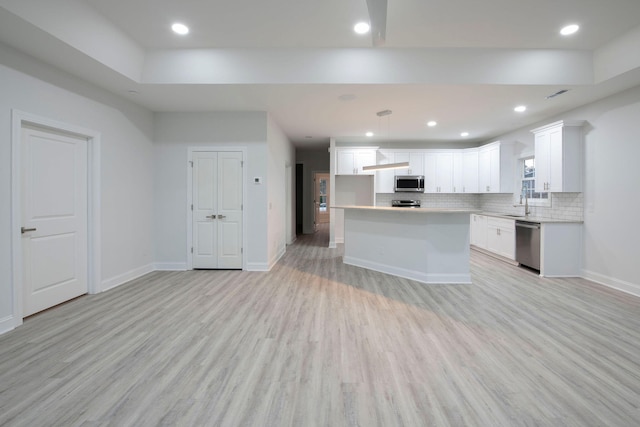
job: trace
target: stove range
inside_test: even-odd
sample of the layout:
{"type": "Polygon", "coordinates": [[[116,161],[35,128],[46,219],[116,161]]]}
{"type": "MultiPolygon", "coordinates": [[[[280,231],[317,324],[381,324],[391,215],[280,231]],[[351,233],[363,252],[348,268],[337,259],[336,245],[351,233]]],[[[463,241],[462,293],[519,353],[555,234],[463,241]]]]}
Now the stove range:
{"type": "Polygon", "coordinates": [[[416,208],[419,208],[421,205],[421,201],[419,200],[392,200],[392,207],[416,208]]]}

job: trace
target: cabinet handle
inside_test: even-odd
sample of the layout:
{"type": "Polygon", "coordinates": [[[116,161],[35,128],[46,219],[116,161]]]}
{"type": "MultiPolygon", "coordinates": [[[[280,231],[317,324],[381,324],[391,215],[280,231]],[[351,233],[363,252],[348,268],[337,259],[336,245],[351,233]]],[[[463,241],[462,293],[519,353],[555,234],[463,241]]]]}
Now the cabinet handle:
{"type": "Polygon", "coordinates": [[[23,233],[29,232],[36,231],[36,228],[29,228],[21,227],[21,234],[25,234],[23,233]]]}
{"type": "Polygon", "coordinates": [[[216,215],[210,215],[208,216],[205,217],[211,219],[216,219],[216,215]]]}

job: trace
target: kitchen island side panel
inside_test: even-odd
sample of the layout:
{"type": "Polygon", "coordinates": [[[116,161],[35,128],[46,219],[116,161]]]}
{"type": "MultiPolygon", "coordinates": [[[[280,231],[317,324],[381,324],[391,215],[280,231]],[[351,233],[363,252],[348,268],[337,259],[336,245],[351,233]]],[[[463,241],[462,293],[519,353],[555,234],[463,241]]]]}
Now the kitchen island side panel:
{"type": "Polygon", "coordinates": [[[345,249],[343,261],[347,264],[358,266],[411,279],[425,283],[470,283],[469,212],[406,212],[401,210],[345,209],[345,249]]]}

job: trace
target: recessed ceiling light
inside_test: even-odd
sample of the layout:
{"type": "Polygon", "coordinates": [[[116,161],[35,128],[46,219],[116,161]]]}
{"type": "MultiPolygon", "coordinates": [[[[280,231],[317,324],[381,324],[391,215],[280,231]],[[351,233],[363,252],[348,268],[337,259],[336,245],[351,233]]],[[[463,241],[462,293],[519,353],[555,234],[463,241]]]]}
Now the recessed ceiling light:
{"type": "Polygon", "coordinates": [[[368,137],[370,137],[374,136],[374,133],[370,131],[368,133],[367,131],[365,135],[368,137]]]}
{"type": "Polygon", "coordinates": [[[436,126],[437,124],[437,122],[435,121],[429,121],[428,123],[427,121],[427,126],[432,127],[436,126]]]}
{"type": "Polygon", "coordinates": [[[521,105],[514,108],[515,113],[516,112],[522,112],[526,111],[527,107],[523,105],[521,105]]]}
{"type": "Polygon", "coordinates": [[[189,28],[185,25],[181,23],[174,23],[171,28],[176,33],[180,35],[185,35],[189,33],[189,28]]]}
{"type": "Polygon", "coordinates": [[[358,34],[364,34],[368,33],[370,29],[370,25],[368,23],[364,22],[358,22],[354,27],[354,31],[358,34]]]}
{"type": "Polygon", "coordinates": [[[565,36],[570,35],[576,33],[579,29],[579,25],[573,24],[563,27],[560,31],[560,34],[565,36]]]}
{"type": "Polygon", "coordinates": [[[463,132],[459,135],[461,135],[461,137],[465,137],[469,136],[469,133],[467,132],[463,132]]]}

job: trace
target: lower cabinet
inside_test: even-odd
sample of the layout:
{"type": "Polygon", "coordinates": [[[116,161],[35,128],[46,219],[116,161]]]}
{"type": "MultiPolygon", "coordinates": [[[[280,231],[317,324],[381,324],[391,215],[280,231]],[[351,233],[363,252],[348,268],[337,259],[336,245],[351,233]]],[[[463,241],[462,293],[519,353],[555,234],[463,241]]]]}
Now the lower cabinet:
{"type": "Polygon", "coordinates": [[[487,245],[487,217],[483,215],[473,214],[471,215],[470,234],[470,241],[471,245],[485,249],[486,249],[487,245]]]}
{"type": "Polygon", "coordinates": [[[476,247],[482,249],[511,260],[515,260],[515,220],[491,217],[476,214],[472,214],[470,228],[470,243],[476,247]]]}
{"type": "Polygon", "coordinates": [[[487,250],[509,259],[515,260],[515,220],[488,217],[487,220],[487,250]]]}

